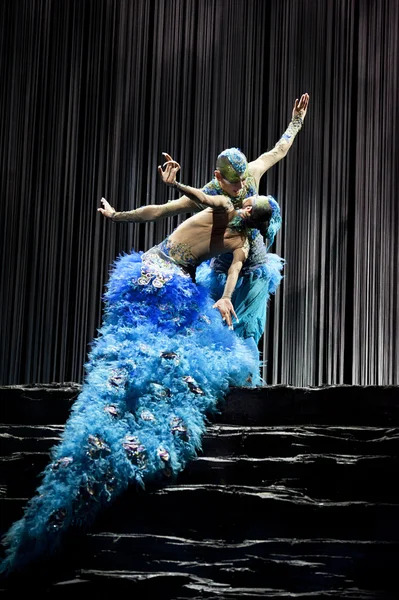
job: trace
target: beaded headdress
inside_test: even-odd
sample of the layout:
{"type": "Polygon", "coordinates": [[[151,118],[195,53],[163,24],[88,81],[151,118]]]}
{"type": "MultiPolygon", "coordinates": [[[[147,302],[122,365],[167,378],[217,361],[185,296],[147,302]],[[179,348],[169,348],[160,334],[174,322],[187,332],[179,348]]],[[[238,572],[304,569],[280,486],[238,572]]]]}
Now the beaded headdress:
{"type": "Polygon", "coordinates": [[[246,156],[237,148],[230,148],[225,150],[217,157],[216,166],[224,178],[228,180],[231,184],[237,182],[243,179],[247,176],[248,168],[248,164],[246,156]]]}

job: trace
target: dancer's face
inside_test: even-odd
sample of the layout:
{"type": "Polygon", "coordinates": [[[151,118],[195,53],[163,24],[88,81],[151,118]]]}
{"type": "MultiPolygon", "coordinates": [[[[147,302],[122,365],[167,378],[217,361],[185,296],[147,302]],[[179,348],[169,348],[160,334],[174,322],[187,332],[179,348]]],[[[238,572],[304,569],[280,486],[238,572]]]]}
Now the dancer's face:
{"type": "Polygon", "coordinates": [[[215,175],[218,181],[221,188],[228,196],[233,197],[237,197],[240,193],[245,184],[246,177],[238,178],[237,181],[231,182],[221,175],[220,171],[216,170],[215,175]]]}
{"type": "Polygon", "coordinates": [[[242,204],[242,207],[240,211],[241,213],[245,218],[248,227],[256,227],[256,223],[254,219],[253,218],[252,212],[253,208],[253,197],[249,197],[244,200],[242,204]]]}
{"type": "Polygon", "coordinates": [[[264,229],[267,225],[271,216],[271,210],[267,199],[263,196],[253,196],[245,199],[242,204],[242,211],[245,216],[248,227],[254,227],[260,229],[264,229]]]}

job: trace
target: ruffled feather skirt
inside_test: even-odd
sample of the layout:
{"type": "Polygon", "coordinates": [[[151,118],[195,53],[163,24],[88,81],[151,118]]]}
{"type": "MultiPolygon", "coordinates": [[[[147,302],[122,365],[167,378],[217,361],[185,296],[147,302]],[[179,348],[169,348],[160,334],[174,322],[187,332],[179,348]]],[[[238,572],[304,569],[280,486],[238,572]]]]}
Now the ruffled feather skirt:
{"type": "Polygon", "coordinates": [[[131,485],[143,488],[149,483],[162,486],[168,484],[198,453],[208,417],[221,410],[226,393],[231,386],[261,386],[258,354],[241,338],[225,326],[206,288],[195,284],[181,268],[164,258],[155,250],[145,254],[133,252],[119,256],[112,268],[104,299],[105,305],[102,325],[90,349],[81,391],[74,403],[59,442],[52,448],[50,461],[41,476],[41,481],[34,496],[27,504],[22,518],[11,526],[3,540],[5,550],[1,568],[2,573],[15,571],[36,560],[53,554],[60,545],[65,533],[73,528],[87,528],[95,519],[99,512],[131,485]]]}

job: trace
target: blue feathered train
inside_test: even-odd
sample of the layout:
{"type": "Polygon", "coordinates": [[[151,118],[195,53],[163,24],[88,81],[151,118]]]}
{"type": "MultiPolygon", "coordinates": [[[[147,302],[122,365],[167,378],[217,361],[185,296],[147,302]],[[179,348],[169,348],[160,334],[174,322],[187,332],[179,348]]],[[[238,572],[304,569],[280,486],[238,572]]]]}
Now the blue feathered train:
{"type": "Polygon", "coordinates": [[[130,485],[144,487],[150,482],[162,485],[171,481],[199,451],[207,417],[220,409],[220,403],[230,386],[255,386],[261,384],[258,357],[242,339],[224,325],[205,287],[194,284],[188,274],[173,263],[160,257],[156,252],[122,254],[114,263],[104,297],[105,305],[102,325],[92,345],[85,368],[85,378],[79,395],[73,405],[59,443],[52,449],[50,462],[45,469],[35,495],[27,504],[22,518],[11,526],[4,538],[5,554],[1,567],[3,573],[15,572],[33,561],[53,554],[71,527],[87,528],[103,508],[107,506],[130,485]]]}

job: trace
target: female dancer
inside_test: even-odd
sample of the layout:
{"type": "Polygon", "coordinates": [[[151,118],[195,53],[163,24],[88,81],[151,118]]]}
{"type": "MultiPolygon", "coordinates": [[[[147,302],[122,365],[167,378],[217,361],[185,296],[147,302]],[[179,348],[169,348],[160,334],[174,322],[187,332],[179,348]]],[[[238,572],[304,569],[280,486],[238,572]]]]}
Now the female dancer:
{"type": "MultiPolygon", "coordinates": [[[[230,386],[255,386],[260,384],[258,354],[249,352],[244,340],[231,330],[235,312],[230,300],[241,268],[247,257],[251,240],[270,218],[273,207],[267,197],[250,197],[236,210],[227,196],[207,196],[202,191],[176,183],[177,163],[169,162],[161,173],[164,181],[180,192],[199,199],[207,208],[184,222],[164,241],[147,252],[132,252],[119,256],[115,262],[107,286],[103,321],[88,358],[85,377],[80,393],[73,405],[59,443],[52,449],[50,462],[45,469],[35,495],[27,504],[22,518],[11,526],[4,538],[5,554],[0,570],[7,574],[17,571],[37,560],[53,554],[68,531],[89,526],[103,508],[107,506],[130,485],[167,484],[197,455],[205,428],[205,419],[217,411],[230,386]],[[206,259],[225,253],[233,255],[222,296],[215,305],[205,288],[193,282],[191,272],[206,259]]],[[[112,210],[105,201],[101,210],[112,210]]]]}

